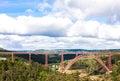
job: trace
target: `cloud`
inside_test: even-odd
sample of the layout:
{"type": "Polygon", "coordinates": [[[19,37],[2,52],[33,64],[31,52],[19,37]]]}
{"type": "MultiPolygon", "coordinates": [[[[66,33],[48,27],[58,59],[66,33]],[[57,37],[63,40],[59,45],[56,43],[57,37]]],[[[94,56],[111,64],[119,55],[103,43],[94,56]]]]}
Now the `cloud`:
{"type": "Polygon", "coordinates": [[[120,34],[119,29],[120,31],[120,25],[119,24],[115,25],[117,24],[113,25],[111,25],[103,23],[102,23],[95,21],[91,20],[89,21],[78,21],[72,25],[70,29],[68,30],[67,35],[67,36],[74,37],[75,36],[80,37],[78,36],[87,37],[96,38],[114,40],[120,40],[120,34]]]}
{"type": "Polygon", "coordinates": [[[112,39],[116,40],[114,39],[119,40],[120,40],[120,34],[119,29],[120,31],[120,25],[112,25],[102,24],[101,26],[100,24],[99,31],[99,38],[112,39]]]}
{"type": "Polygon", "coordinates": [[[77,37],[59,37],[55,38],[57,37],[40,36],[27,36],[11,35],[2,35],[1,33],[0,38],[0,46],[2,46],[4,48],[11,50],[28,50],[43,49],[64,49],[62,48],[66,49],[64,48],[69,49],[67,48],[72,49],[74,48],[79,49],[103,49],[116,48],[120,48],[120,42],[118,41],[107,40],[103,39],[93,38],[77,37]]]}
{"type": "Polygon", "coordinates": [[[23,35],[21,34],[26,35],[24,34],[31,35],[39,35],[54,36],[65,36],[66,34],[66,29],[69,28],[69,27],[72,23],[70,19],[66,18],[63,18],[51,16],[36,17],[28,16],[19,16],[16,18],[11,17],[5,14],[0,14],[0,26],[1,24],[0,28],[0,30],[1,28],[0,33],[9,34],[18,34],[23,35]]]}
{"type": "MultiPolygon", "coordinates": [[[[99,49],[116,48],[120,48],[120,41],[119,43],[120,37],[120,1],[118,0],[114,1],[114,0],[67,0],[56,0],[51,4],[45,0],[46,1],[40,2],[34,2],[34,6],[32,6],[32,2],[28,3],[26,0],[26,3],[22,3],[23,7],[25,4],[28,6],[23,8],[25,10],[23,10],[26,15],[27,12],[30,16],[21,15],[14,17],[12,17],[6,14],[0,14],[0,46],[9,49],[37,49],[41,48],[46,49],[68,48],[72,48],[93,49],[99,49]],[[32,16],[37,14],[41,14],[41,13],[44,15],[38,16],[32,16]]],[[[6,2],[5,2],[4,4],[10,4],[6,2]]],[[[17,2],[13,4],[16,5],[17,2]]],[[[14,7],[13,5],[12,3],[12,7],[14,7]]],[[[11,12],[15,14],[17,13],[11,12]]],[[[5,5],[0,5],[3,6],[5,5]]]]}
{"type": "Polygon", "coordinates": [[[31,15],[35,12],[31,9],[28,9],[25,11],[28,15],[31,15]]]}
{"type": "Polygon", "coordinates": [[[41,12],[45,11],[45,9],[51,8],[51,5],[49,3],[45,2],[41,3],[39,3],[38,6],[39,11],[43,11],[41,12]]]}
{"type": "MultiPolygon", "coordinates": [[[[115,24],[116,22],[120,22],[120,2],[119,0],[113,1],[115,0],[56,0],[53,7],[53,11],[58,11],[60,10],[61,16],[64,13],[65,15],[69,15],[69,17],[77,19],[83,19],[83,20],[87,18],[96,17],[104,17],[108,20],[106,22],[110,24],[115,24]],[[62,11],[63,13],[61,13],[62,11]]],[[[59,12],[55,12],[57,13],[59,12]]]]}
{"type": "Polygon", "coordinates": [[[81,20],[77,20],[74,24],[72,21],[72,20],[66,17],[66,18],[51,16],[51,15],[40,17],[24,16],[19,16],[15,18],[9,16],[5,14],[0,14],[0,18],[3,20],[0,20],[0,33],[9,34],[27,35],[39,35],[55,37],[62,36],[76,36],[91,37],[113,39],[120,39],[120,35],[119,31],[120,29],[120,25],[118,24],[111,25],[109,24],[101,23],[97,21],[93,20],[85,21],[81,20]]]}
{"type": "Polygon", "coordinates": [[[77,36],[90,37],[97,37],[99,29],[99,25],[100,23],[96,21],[78,21],[73,25],[72,26],[68,31],[67,35],[70,36],[76,36],[79,37],[77,36]]]}
{"type": "Polygon", "coordinates": [[[25,25],[23,25],[18,22],[17,21],[16,19],[9,16],[5,14],[0,14],[0,33],[7,33],[12,34],[10,33],[15,34],[15,33],[24,34],[26,32],[26,28],[23,26],[25,25]]]}

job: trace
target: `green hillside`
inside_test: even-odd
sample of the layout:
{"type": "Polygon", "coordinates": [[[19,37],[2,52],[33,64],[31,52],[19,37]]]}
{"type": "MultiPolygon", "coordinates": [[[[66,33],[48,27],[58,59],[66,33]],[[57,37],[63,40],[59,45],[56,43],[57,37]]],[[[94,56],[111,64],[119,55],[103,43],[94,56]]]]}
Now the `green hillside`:
{"type": "Polygon", "coordinates": [[[51,68],[47,67],[44,66],[36,62],[32,62],[30,65],[26,60],[21,59],[16,57],[16,59],[14,63],[13,64],[10,60],[10,57],[8,60],[4,61],[0,61],[0,81],[81,81],[85,79],[80,79],[77,74],[71,74],[73,75],[65,74],[61,73],[57,71],[53,71],[51,68]]]}
{"type": "MultiPolygon", "coordinates": [[[[86,70],[87,76],[81,77],[79,76],[83,73],[81,72],[80,72],[69,74],[65,74],[61,73],[54,69],[50,66],[48,67],[44,67],[46,66],[39,64],[41,63],[35,62],[33,61],[30,65],[27,60],[19,57],[15,57],[15,61],[13,64],[11,61],[11,57],[9,55],[5,55],[1,57],[7,57],[7,60],[5,61],[0,60],[0,81],[116,81],[120,81],[120,55],[118,55],[112,56],[112,71],[114,71],[110,74],[103,73],[99,73],[99,72],[101,68],[98,63],[91,59],[82,59],[75,63],[71,69],[74,70],[76,69],[76,66],[82,67],[81,66],[83,67],[78,69],[86,70]],[[96,76],[99,75],[97,79],[96,80],[92,80],[91,77],[92,76],[96,76]]],[[[67,64],[67,61],[66,62],[67,64]]]]}
{"type": "MultiPolygon", "coordinates": [[[[113,55],[112,58],[112,73],[108,74],[106,74],[106,72],[97,62],[92,59],[87,58],[81,59],[74,64],[72,66],[69,71],[73,71],[72,70],[76,71],[76,72],[69,74],[64,74],[58,71],[58,69],[53,68],[52,65],[60,65],[60,55],[49,55],[49,67],[45,67],[43,64],[45,63],[44,55],[40,55],[34,54],[36,55],[32,55],[32,62],[33,63],[29,64],[28,59],[28,55],[15,55],[15,61],[13,64],[11,61],[11,55],[0,55],[0,57],[5,57],[8,59],[4,61],[2,60],[0,60],[0,81],[120,81],[120,55],[113,55]],[[86,74],[84,77],[83,74],[86,74]],[[82,74],[82,78],[81,76],[82,74]]],[[[64,59],[66,60],[64,64],[66,65],[70,60],[71,59],[75,57],[75,55],[66,55],[68,54],[64,55],[64,59]]],[[[101,59],[103,59],[107,66],[107,57],[105,56],[101,56],[101,59]]],[[[120,51],[118,50],[110,50],[113,51],[120,51]]],[[[2,50],[4,50],[3,48],[2,50]]],[[[44,49],[43,51],[45,51],[44,49]]]]}

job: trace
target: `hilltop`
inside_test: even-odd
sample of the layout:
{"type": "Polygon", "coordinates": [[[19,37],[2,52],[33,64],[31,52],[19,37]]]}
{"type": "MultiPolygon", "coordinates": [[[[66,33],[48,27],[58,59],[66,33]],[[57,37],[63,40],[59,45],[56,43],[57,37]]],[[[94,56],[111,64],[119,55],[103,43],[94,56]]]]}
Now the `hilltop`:
{"type": "Polygon", "coordinates": [[[13,51],[18,52],[16,51],[20,52],[18,51],[23,52],[85,52],[83,51],[89,52],[93,52],[106,51],[120,51],[120,49],[101,49],[103,50],[95,49],[91,50],[93,49],[90,50],[86,49],[43,49],[29,50],[8,50],[0,47],[0,52],[4,52],[13,51]]]}
{"type": "Polygon", "coordinates": [[[93,52],[106,51],[120,51],[120,49],[106,49],[98,50],[100,49],[93,50],[81,49],[48,49],[50,50],[44,49],[37,49],[33,51],[36,52],[47,52],[45,51],[50,52],[85,52],[83,51],[89,52],[93,52]]]}
{"type": "Polygon", "coordinates": [[[9,52],[9,50],[5,49],[0,47],[0,52],[9,52]]]}

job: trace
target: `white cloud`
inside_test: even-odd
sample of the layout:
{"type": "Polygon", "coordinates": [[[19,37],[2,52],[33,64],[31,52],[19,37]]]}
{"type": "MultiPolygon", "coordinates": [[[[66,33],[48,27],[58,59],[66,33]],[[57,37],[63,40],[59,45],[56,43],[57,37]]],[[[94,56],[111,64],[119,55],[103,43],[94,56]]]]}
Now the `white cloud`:
{"type": "Polygon", "coordinates": [[[91,20],[89,21],[78,21],[72,25],[70,29],[68,29],[67,36],[74,36],[72,37],[76,36],[79,37],[80,36],[87,37],[91,37],[104,39],[119,40],[120,40],[120,31],[119,33],[120,29],[120,24],[111,25],[107,24],[103,23],[105,24],[95,21],[91,20]]]}
{"type": "Polygon", "coordinates": [[[69,27],[72,23],[70,19],[66,18],[63,18],[51,16],[38,17],[26,16],[18,16],[17,18],[13,18],[4,14],[1,14],[0,17],[1,21],[0,19],[0,26],[1,24],[0,28],[0,30],[1,28],[0,33],[18,34],[27,34],[36,35],[34,34],[41,35],[56,36],[64,36],[66,33],[66,29],[69,28],[69,27]]]}
{"type": "Polygon", "coordinates": [[[19,21],[18,23],[16,19],[9,16],[5,14],[0,14],[0,33],[14,33],[12,34],[16,33],[23,34],[26,32],[26,29],[23,24],[20,24],[19,21]]]}
{"type": "Polygon", "coordinates": [[[68,48],[87,49],[101,49],[116,48],[120,48],[120,42],[118,41],[114,41],[102,39],[94,38],[77,37],[58,37],[54,38],[56,37],[40,36],[25,36],[11,35],[13,36],[9,35],[2,35],[5,37],[1,37],[0,35],[1,42],[0,40],[0,46],[2,46],[4,48],[11,50],[26,50],[24,49],[28,50],[43,49],[57,49],[68,48]],[[16,40],[17,39],[19,40],[16,40]]]}
{"type": "Polygon", "coordinates": [[[51,16],[38,17],[26,16],[20,16],[16,18],[13,18],[4,14],[1,14],[0,17],[4,20],[1,20],[0,25],[1,23],[0,30],[1,28],[0,32],[5,34],[1,34],[0,37],[0,46],[5,48],[13,50],[14,49],[40,49],[38,48],[48,49],[67,48],[73,48],[92,49],[99,49],[116,48],[120,48],[120,42],[117,40],[120,40],[120,34],[119,29],[120,31],[120,25],[118,24],[113,25],[97,22],[99,21],[92,20],[86,21],[80,20],[74,23],[73,24],[69,18],[63,18],[51,16]],[[26,34],[30,34],[35,36],[24,36],[26,34]],[[12,34],[17,34],[15,35],[4,35],[7,33],[12,34]],[[20,34],[23,35],[23,36],[18,35],[20,34]],[[6,23],[7,21],[7,25],[6,23]],[[38,35],[35,35],[36,34],[38,35]]]}
{"type": "Polygon", "coordinates": [[[29,10],[28,8],[25,12],[29,15],[31,15],[35,12],[33,10],[29,8],[29,10]]]}
{"type": "Polygon", "coordinates": [[[44,3],[39,3],[38,6],[39,11],[43,12],[44,11],[46,10],[44,9],[51,8],[51,5],[46,2],[42,2],[44,3]]]}
{"type": "Polygon", "coordinates": [[[96,21],[77,21],[68,31],[67,35],[70,36],[79,36],[92,37],[97,37],[97,34],[99,30],[98,27],[99,29],[99,23],[96,21]]]}
{"type": "MultiPolygon", "coordinates": [[[[120,41],[119,43],[120,37],[120,1],[118,0],[68,0],[54,0],[56,1],[52,5],[46,2],[41,3],[37,5],[36,5],[40,12],[43,12],[43,14],[47,12],[47,15],[39,17],[29,16],[17,16],[16,18],[8,16],[7,14],[0,14],[0,42],[0,46],[9,49],[28,49],[51,48],[55,49],[58,48],[73,48],[94,49],[99,49],[116,48],[120,48],[120,41]],[[93,20],[94,17],[97,17],[99,20],[102,17],[106,19],[106,21],[102,20],[100,21],[96,19],[93,20]],[[51,12],[48,12],[50,8],[51,12]]],[[[30,14],[32,13],[33,15],[35,12],[33,13],[34,9],[29,8],[25,11],[30,14]]]]}
{"type": "Polygon", "coordinates": [[[120,40],[120,31],[119,33],[120,29],[120,25],[111,25],[104,24],[100,25],[102,27],[99,27],[99,36],[100,38],[111,39],[115,39],[120,40]]]}
{"type": "Polygon", "coordinates": [[[115,23],[117,22],[112,20],[114,16],[118,17],[115,19],[118,21],[120,21],[120,0],[56,0],[53,7],[53,11],[58,10],[58,11],[60,10],[61,15],[62,15],[61,11],[65,13],[67,13],[65,14],[71,16],[71,18],[82,19],[84,19],[90,17],[97,17],[95,16],[102,17],[100,16],[107,18],[107,21],[110,23],[115,23]]]}

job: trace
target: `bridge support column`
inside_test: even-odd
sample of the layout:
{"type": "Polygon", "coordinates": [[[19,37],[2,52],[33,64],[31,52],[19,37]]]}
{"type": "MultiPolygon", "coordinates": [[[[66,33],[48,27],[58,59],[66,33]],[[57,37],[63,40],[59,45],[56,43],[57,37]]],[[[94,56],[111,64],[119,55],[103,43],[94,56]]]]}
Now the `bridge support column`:
{"type": "Polygon", "coordinates": [[[61,56],[61,60],[60,67],[60,71],[62,71],[63,73],[64,69],[64,54],[62,52],[61,56]]]}
{"type": "Polygon", "coordinates": [[[29,53],[29,63],[31,63],[31,53],[29,53]]]}
{"type": "Polygon", "coordinates": [[[76,51],[76,56],[77,58],[78,54],[76,51]]]}
{"type": "Polygon", "coordinates": [[[14,53],[12,52],[11,56],[12,54],[12,59],[11,57],[13,63],[14,61],[14,53]]]}
{"type": "Polygon", "coordinates": [[[47,68],[48,64],[48,54],[45,54],[45,65],[47,68]]]}
{"type": "Polygon", "coordinates": [[[112,67],[111,60],[111,55],[109,55],[108,58],[108,67],[110,71],[111,69],[111,65],[112,67]]]}

